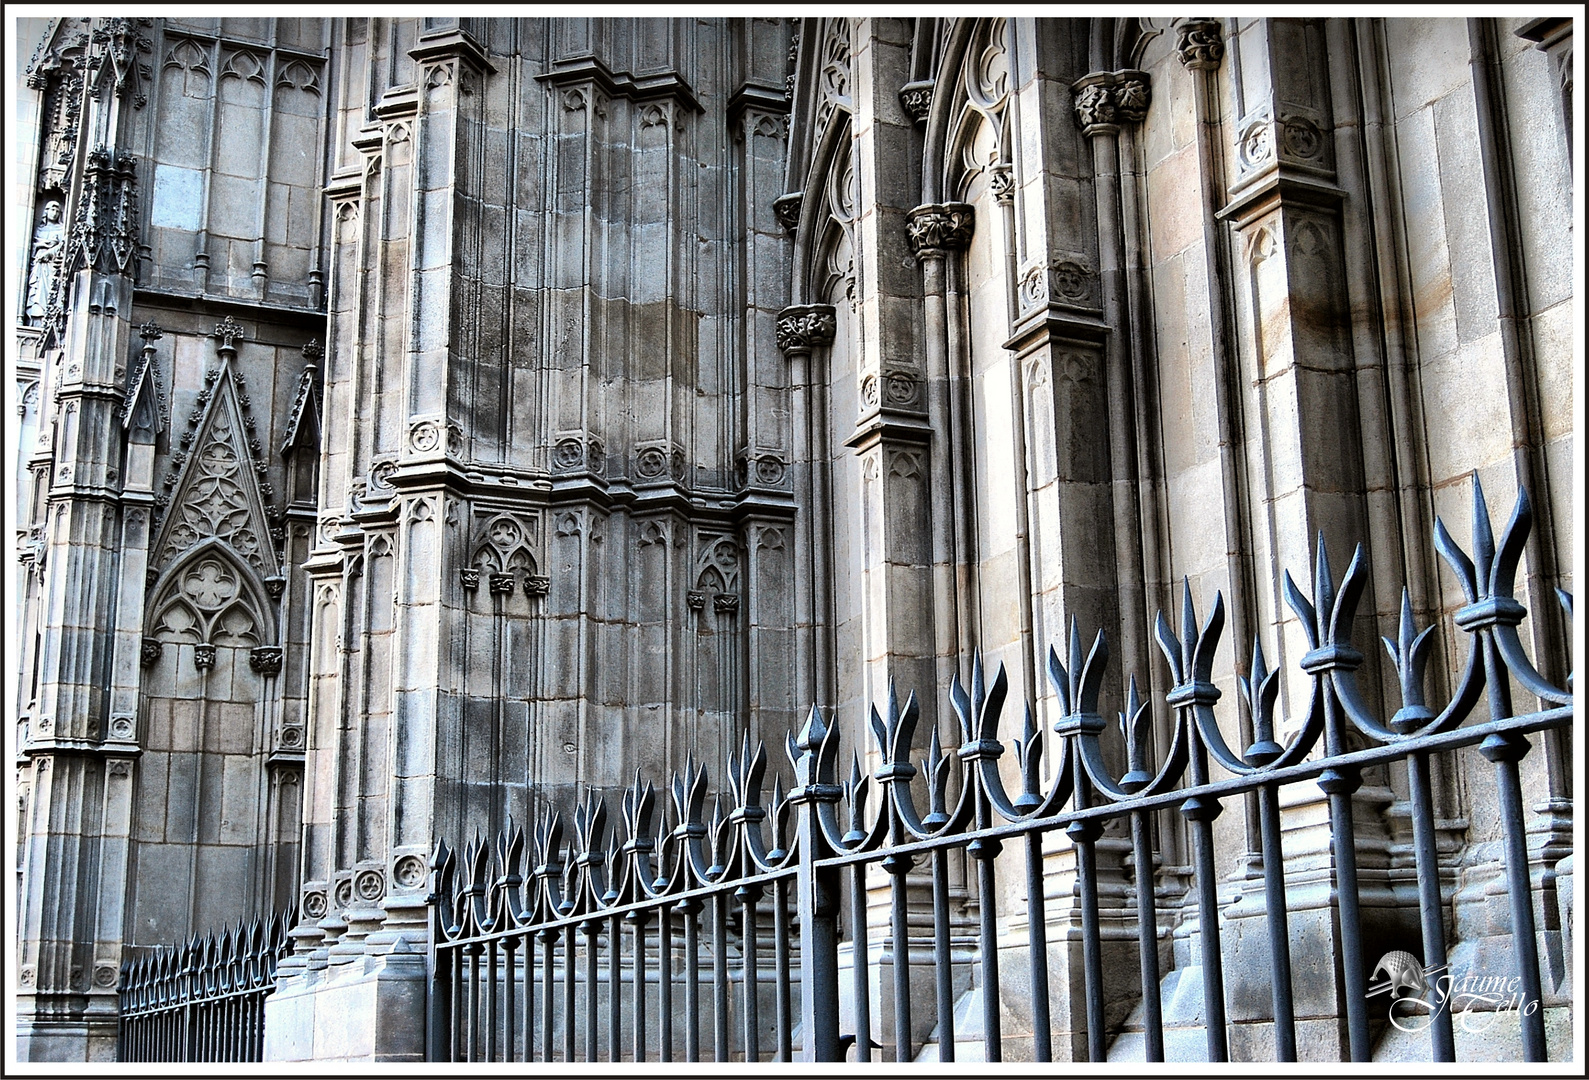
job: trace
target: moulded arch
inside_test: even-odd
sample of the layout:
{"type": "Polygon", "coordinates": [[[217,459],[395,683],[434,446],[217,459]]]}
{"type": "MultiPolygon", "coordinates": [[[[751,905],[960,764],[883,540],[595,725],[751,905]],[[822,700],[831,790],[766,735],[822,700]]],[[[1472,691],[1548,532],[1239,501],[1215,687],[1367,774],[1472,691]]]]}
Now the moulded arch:
{"type": "Polygon", "coordinates": [[[221,538],[211,536],[190,547],[163,572],[151,593],[154,599],[147,609],[146,625],[154,626],[176,600],[199,616],[200,631],[208,641],[209,628],[218,625],[221,617],[241,604],[253,618],[258,629],[259,644],[276,641],[274,609],[258,577],[239,554],[221,538]],[[202,601],[184,591],[184,584],[190,573],[209,560],[215,560],[234,575],[237,585],[236,593],[216,598],[213,614],[204,615],[202,601]]]}

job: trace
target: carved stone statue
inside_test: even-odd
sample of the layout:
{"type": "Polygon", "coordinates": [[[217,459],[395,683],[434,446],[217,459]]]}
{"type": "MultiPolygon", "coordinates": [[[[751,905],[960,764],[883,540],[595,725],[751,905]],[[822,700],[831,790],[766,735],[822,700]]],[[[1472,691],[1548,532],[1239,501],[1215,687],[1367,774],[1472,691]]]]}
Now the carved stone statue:
{"type": "Polygon", "coordinates": [[[25,311],[29,317],[43,317],[53,294],[66,249],[66,230],[61,221],[62,209],[59,201],[51,200],[44,207],[43,220],[35,231],[29,274],[25,311]]]}

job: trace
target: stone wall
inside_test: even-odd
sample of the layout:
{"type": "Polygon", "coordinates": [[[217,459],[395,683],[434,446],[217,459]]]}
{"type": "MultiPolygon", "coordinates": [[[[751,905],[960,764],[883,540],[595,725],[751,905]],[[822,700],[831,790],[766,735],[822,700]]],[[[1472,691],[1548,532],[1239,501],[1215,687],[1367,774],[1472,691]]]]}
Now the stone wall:
{"type": "MultiPolygon", "coordinates": [[[[1374,573],[1355,628],[1374,696],[1395,677],[1367,645],[1407,608],[1436,637],[1432,700],[1455,679],[1457,583],[1432,561],[1435,516],[1465,536],[1475,471],[1497,516],[1527,487],[1536,527],[1523,561],[1532,655],[1566,655],[1555,590],[1572,588],[1574,482],[1570,23],[1518,19],[176,19],[29,21],[15,200],[32,226],[16,291],[21,1010],[24,1057],[106,1056],[121,952],[296,903],[301,914],[274,1019],[274,1054],[411,1057],[418,1051],[332,1031],[362,1009],[412,1008],[429,851],[695,760],[716,773],[745,737],[777,745],[816,702],[869,765],[867,710],[896,682],[947,737],[946,685],[980,653],[1048,723],[1056,706],[1043,661],[1071,624],[1110,636],[1103,713],[1121,709],[1130,677],[1156,702],[1169,686],[1152,628],[1186,584],[1203,612],[1223,593],[1235,647],[1214,676],[1230,696],[1257,640],[1282,672],[1307,646],[1280,583],[1309,575],[1321,535],[1337,570],[1360,542],[1374,573]]],[[[1446,890],[1459,938],[1482,961],[1505,926],[1491,779],[1464,766],[1437,772],[1446,890]]],[[[1325,971],[1302,1009],[1309,1055],[1333,1057],[1342,1045],[1325,797],[1300,794],[1284,818],[1294,922],[1325,971]]],[[[1356,793],[1369,950],[1407,946],[1417,930],[1405,774],[1381,769],[1356,793]]],[[[1571,852],[1571,745],[1563,735],[1524,759],[1536,880],[1553,975],[1564,969],[1556,864],[1571,852]]],[[[1234,804],[1215,823],[1235,972],[1261,913],[1254,809],[1234,804]]],[[[1162,816],[1164,950],[1183,973],[1199,954],[1182,822],[1162,816]]],[[[1112,833],[1098,843],[1108,925],[1126,934],[1134,872],[1112,833]]],[[[1053,845],[1050,942],[1074,921],[1069,844],[1053,845]]],[[[1241,1046],[1261,1053],[1268,997],[1233,983],[1241,1046]]],[[[953,896],[1025,918],[1014,897],[980,897],[957,866],[953,896]]],[[[1085,1051],[1080,1010],[1058,1014],[1065,1054],[1085,1051]]],[[[1078,958],[1055,946],[1055,988],[1076,984],[1078,958]]],[[[1288,674],[1282,711],[1297,716],[1307,686],[1288,674]]]]}

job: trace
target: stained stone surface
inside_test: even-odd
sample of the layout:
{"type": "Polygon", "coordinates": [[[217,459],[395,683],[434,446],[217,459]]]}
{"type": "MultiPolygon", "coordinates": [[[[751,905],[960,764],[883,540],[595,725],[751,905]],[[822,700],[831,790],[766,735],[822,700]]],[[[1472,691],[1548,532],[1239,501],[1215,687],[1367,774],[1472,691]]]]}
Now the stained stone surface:
{"type": "MultiPolygon", "coordinates": [[[[1229,624],[1213,677],[1229,704],[1256,636],[1282,674],[1282,713],[1305,709],[1304,637],[1277,584],[1284,569],[1304,577],[1321,533],[1338,563],[1361,541],[1372,572],[1355,629],[1371,708],[1393,712],[1394,675],[1371,646],[1408,600],[1419,625],[1436,625],[1427,692],[1441,702],[1461,667],[1460,588],[1433,555],[1433,519],[1470,536],[1474,473],[1500,518],[1528,486],[1536,530],[1519,571],[1526,649],[1558,684],[1571,666],[1554,590],[1572,591],[1574,459],[1569,39],[1519,19],[858,19],[258,18],[21,19],[16,207],[16,523],[19,1056],[42,1061],[113,1057],[117,998],[98,973],[149,946],[296,905],[295,948],[267,1014],[267,1055],[277,1059],[416,1060],[430,851],[696,760],[718,777],[743,738],[778,746],[815,702],[871,768],[865,711],[895,681],[922,694],[922,726],[955,741],[945,688],[979,652],[1050,727],[1058,705],[1042,665],[1072,620],[1110,635],[1101,712],[1115,715],[1129,675],[1157,702],[1170,685],[1151,628],[1184,580],[1204,612],[1222,591],[1229,624]]],[[[1326,801],[1302,784],[1281,800],[1304,1055],[1336,1058],[1344,1042],[1326,801]]],[[[1507,942],[1494,769],[1467,753],[1439,764],[1434,791],[1447,919],[1455,941],[1486,957],[1507,942]]],[[[1543,736],[1521,765],[1552,1026],[1565,1031],[1572,923],[1571,734],[1543,736]]],[[[1254,822],[1234,799],[1214,825],[1234,1054],[1265,1056],[1270,1010],[1254,822]]],[[[1372,770],[1354,802],[1372,945],[1418,948],[1406,768],[1372,770]]],[[[1156,882],[1165,1000],[1183,1021],[1196,1017],[1200,957],[1185,824],[1164,817],[1156,882]]],[[[1110,966],[1132,971],[1107,991],[1115,1055],[1140,1041],[1131,846],[1113,831],[1098,843],[1110,966]]],[[[1058,1052],[1085,1053],[1073,850],[1044,841],[1058,1052]]],[[[991,904],[1009,942],[1005,993],[1022,992],[1023,855],[1007,849],[993,897],[953,868],[957,935],[991,904]]],[[[1030,1054],[1030,1015],[1010,1010],[1008,1052],[1030,1054]]],[[[925,880],[911,878],[913,931],[927,934],[925,880]]],[[[980,1018],[978,977],[966,968],[959,1012],[980,1018]]],[[[886,925],[886,887],[868,884],[873,936],[886,925]]],[[[1195,1059],[1202,1034],[1182,1027],[1172,1054],[1195,1059]]],[[[1459,1046],[1473,1060],[1513,1052],[1497,1042],[1459,1046]]]]}

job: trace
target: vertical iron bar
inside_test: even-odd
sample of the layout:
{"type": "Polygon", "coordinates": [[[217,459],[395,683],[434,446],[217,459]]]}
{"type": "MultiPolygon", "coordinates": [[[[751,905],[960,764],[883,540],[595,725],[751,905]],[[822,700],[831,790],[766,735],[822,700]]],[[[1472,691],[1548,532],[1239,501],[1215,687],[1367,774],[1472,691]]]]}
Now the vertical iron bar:
{"type": "Polygon", "coordinates": [[[451,1060],[449,1030],[452,1013],[452,950],[440,945],[439,920],[433,914],[430,921],[429,974],[429,1006],[427,1010],[427,1058],[432,1061],[451,1060]]]}
{"type": "Polygon", "coordinates": [[[789,930],[788,909],[788,883],[786,878],[779,878],[774,883],[775,1004],[777,1029],[776,1033],[777,1047],[775,1061],[789,1063],[792,1059],[792,1020],[790,986],[789,930]]]}
{"type": "Polygon", "coordinates": [[[636,910],[629,916],[633,923],[634,939],[632,1044],[634,1062],[639,1063],[646,1061],[646,993],[645,989],[646,979],[646,929],[649,913],[643,910],[636,910]]]}
{"type": "Polygon", "coordinates": [[[487,966],[485,1040],[484,1060],[488,1062],[497,1061],[498,995],[498,946],[496,938],[492,938],[486,943],[487,966]]]}
{"type": "MultiPolygon", "coordinates": [[[[1531,745],[1525,736],[1509,733],[1489,735],[1479,746],[1480,753],[1496,767],[1498,803],[1501,811],[1505,848],[1509,906],[1523,1000],[1518,1010],[1525,1061],[1542,1062],[1548,1058],[1543,1019],[1543,1000],[1537,948],[1538,944],[1531,892],[1527,844],[1518,762],[1530,752],[1531,745]]],[[[1481,635],[1491,718],[1498,720],[1512,715],[1509,674],[1499,655],[1492,628],[1481,635]]]]}
{"type": "Polygon", "coordinates": [[[1291,961],[1278,786],[1267,783],[1258,789],[1258,806],[1270,951],[1271,985],[1274,1016],[1274,1038],[1276,1061],[1293,1062],[1297,1060],[1291,961]]]}
{"type": "Polygon", "coordinates": [[[673,1021],[672,998],[673,979],[672,958],[672,905],[665,905],[659,909],[659,1061],[670,1063],[673,1059],[673,1021]]]}
{"type": "Polygon", "coordinates": [[[1043,875],[1042,834],[1034,830],[1025,833],[1026,859],[1026,882],[1028,907],[1030,972],[1032,985],[1033,1059],[1040,1062],[1052,1062],[1051,1021],[1049,995],[1049,976],[1046,931],[1046,910],[1043,875]]]}
{"type": "Polygon", "coordinates": [[[913,1060],[911,1030],[911,1010],[909,976],[910,961],[907,914],[906,876],[913,863],[909,857],[891,856],[884,860],[884,869],[890,873],[892,976],[894,999],[894,1022],[895,1062],[908,1062],[913,1060]]]}
{"type": "MultiPolygon", "coordinates": [[[[1350,766],[1325,768],[1316,782],[1329,796],[1336,893],[1341,932],[1341,957],[1347,1015],[1350,1054],[1354,1062],[1370,1061],[1371,1050],[1367,1011],[1367,986],[1362,953],[1361,928],[1352,795],[1361,785],[1360,769],[1350,766]]],[[[1325,755],[1328,760],[1345,752],[1342,730],[1343,721],[1333,690],[1325,685],[1325,755]]]]}
{"type": "Polygon", "coordinates": [[[504,959],[504,967],[502,1061],[514,1062],[516,1037],[515,1026],[517,1017],[516,998],[516,939],[511,936],[503,939],[502,948],[504,959]]]}
{"type": "Polygon", "coordinates": [[[599,995],[599,963],[598,940],[600,925],[597,919],[589,918],[580,926],[586,937],[586,986],[585,1061],[593,1063],[598,1061],[599,995]]]}
{"type": "MultiPolygon", "coordinates": [[[[1103,1062],[1106,1057],[1106,1035],[1103,1002],[1101,945],[1101,930],[1099,925],[1097,875],[1095,843],[1102,833],[1102,823],[1096,820],[1073,821],[1065,831],[1075,845],[1077,874],[1081,903],[1084,985],[1087,999],[1086,1004],[1088,1055],[1091,1062],[1103,1062]]],[[[1073,767],[1074,806],[1083,810],[1090,804],[1089,781],[1080,753],[1076,753],[1073,767]]]]}
{"type": "MultiPolygon", "coordinates": [[[[1406,759],[1424,954],[1423,961],[1426,970],[1443,972],[1448,963],[1444,926],[1444,914],[1435,835],[1434,807],[1428,754],[1414,751],[1406,759]]],[[[1437,999],[1430,1026],[1432,1059],[1439,1062],[1455,1062],[1454,1034],[1449,997],[1437,999]]]]}
{"type": "Polygon", "coordinates": [[[542,946],[541,957],[542,972],[541,1005],[542,1012],[541,1061],[553,1062],[554,1028],[554,996],[555,954],[557,935],[555,930],[547,929],[541,933],[542,946]]]}
{"type": "Polygon", "coordinates": [[[714,1011],[714,1052],[716,1061],[726,1063],[729,1059],[729,1042],[727,940],[727,894],[719,893],[712,897],[713,923],[713,989],[714,1011]]]}
{"type": "Polygon", "coordinates": [[[1518,1008],[1525,1061],[1540,1063],[1548,1059],[1543,1020],[1542,988],[1537,950],[1537,939],[1529,875],[1527,842],[1519,773],[1517,763],[1531,748],[1527,738],[1508,733],[1488,736],[1480,746],[1481,753],[1496,766],[1497,790],[1503,825],[1509,902],[1514,944],[1523,999],[1518,1008]]]}
{"type": "Polygon", "coordinates": [[[523,1033],[523,1055],[518,1060],[527,1063],[534,1060],[535,1010],[534,1006],[535,992],[535,935],[527,930],[522,936],[522,952],[523,990],[522,1013],[519,1025],[523,1033]]]}
{"type": "Polygon", "coordinates": [[[1155,878],[1149,832],[1150,827],[1149,812],[1138,810],[1131,813],[1133,853],[1135,868],[1138,922],[1138,939],[1146,1049],[1145,1060],[1151,1062],[1163,1062],[1164,1049],[1155,898],[1154,894],[1155,878]]]}
{"type": "MultiPolygon", "coordinates": [[[[1209,1061],[1228,1062],[1228,1037],[1223,986],[1222,955],[1218,922],[1218,902],[1214,855],[1212,824],[1222,811],[1219,799],[1205,796],[1192,796],[1183,801],[1180,812],[1192,823],[1201,944],[1204,992],[1204,1014],[1207,1024],[1206,1035],[1209,1061]]],[[[1193,738],[1189,764],[1191,786],[1198,787],[1208,782],[1207,753],[1202,741],[1193,738]]],[[[1196,722],[1189,708],[1182,713],[1182,721],[1191,729],[1196,722]]]]}
{"type": "Polygon", "coordinates": [[[1074,822],[1067,830],[1075,842],[1077,872],[1081,903],[1084,982],[1086,998],[1087,1036],[1089,1061],[1102,1062],[1106,1055],[1103,1003],[1101,948],[1101,932],[1098,919],[1097,875],[1094,842],[1100,829],[1093,821],[1074,822]]]}
{"type": "Polygon", "coordinates": [[[621,916],[613,913],[608,920],[608,975],[609,981],[608,1004],[608,1061],[616,1063],[622,1060],[621,1044],[622,1004],[621,985],[622,943],[621,916]]]}
{"type": "Polygon", "coordinates": [[[699,935],[697,914],[701,905],[698,899],[690,898],[678,906],[684,918],[685,938],[685,1061],[698,1063],[699,1059],[699,935]]]}
{"type": "MultiPolygon", "coordinates": [[[[953,978],[949,929],[950,920],[948,886],[948,850],[939,848],[932,853],[932,880],[934,923],[934,959],[939,1061],[944,1062],[955,1061],[953,1009],[953,978]]],[[[1036,1060],[1048,1060],[1040,1055],[1036,1060]]]]}
{"type": "Polygon", "coordinates": [[[464,1002],[464,968],[462,947],[454,946],[451,950],[452,956],[451,965],[453,969],[450,991],[449,1055],[448,1060],[454,1062],[463,1060],[463,1050],[462,1043],[463,1025],[466,1021],[464,1002]]]}
{"type": "MultiPolygon", "coordinates": [[[[788,796],[795,805],[798,822],[796,849],[798,853],[797,916],[800,928],[802,1059],[812,1062],[837,1062],[843,1057],[839,1031],[838,938],[838,912],[842,879],[839,869],[821,865],[822,858],[830,850],[819,815],[820,804],[838,801],[842,788],[826,782],[816,757],[827,735],[818,712],[814,707],[798,743],[803,752],[796,768],[799,784],[788,796]]],[[[867,1045],[866,1029],[863,1025],[858,1045],[867,1045]]],[[[859,925],[858,941],[864,941],[864,918],[859,925]]],[[[858,964],[864,965],[864,951],[858,951],[858,964]]],[[[862,1002],[857,1000],[858,1017],[862,1002]]]]}
{"type": "Polygon", "coordinates": [[[565,926],[563,934],[563,949],[564,1031],[564,1061],[571,1063],[576,1060],[576,1037],[577,969],[574,925],[570,923],[565,926]]]}
{"type": "Polygon", "coordinates": [[[477,943],[468,946],[469,966],[469,978],[466,1040],[467,1038],[466,1061],[473,1062],[477,1060],[479,1010],[479,957],[482,947],[477,943]]]}
{"type": "Polygon", "coordinates": [[[983,978],[983,1012],[985,1060],[989,1062],[1002,1062],[1002,1042],[1000,1022],[1000,999],[996,915],[994,903],[996,885],[993,861],[1000,849],[998,841],[973,841],[966,849],[977,862],[978,878],[979,940],[983,978]]]}
{"type": "Polygon", "coordinates": [[[757,904],[761,890],[759,886],[742,887],[735,893],[741,898],[742,964],[744,991],[743,1022],[744,1036],[744,1059],[747,1064],[759,1061],[759,1012],[757,999],[758,977],[757,904]]]}
{"type": "Polygon", "coordinates": [[[857,1061],[870,1061],[872,1044],[869,981],[869,948],[865,882],[865,863],[855,863],[853,867],[853,880],[851,894],[851,913],[853,948],[853,968],[852,972],[856,1020],[855,1051],[857,1061]]]}

